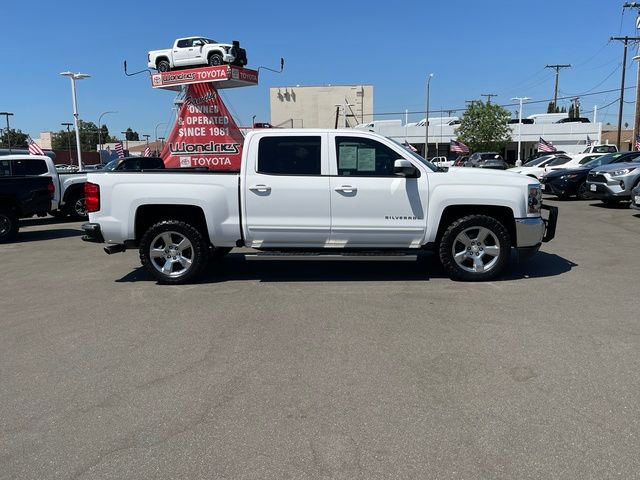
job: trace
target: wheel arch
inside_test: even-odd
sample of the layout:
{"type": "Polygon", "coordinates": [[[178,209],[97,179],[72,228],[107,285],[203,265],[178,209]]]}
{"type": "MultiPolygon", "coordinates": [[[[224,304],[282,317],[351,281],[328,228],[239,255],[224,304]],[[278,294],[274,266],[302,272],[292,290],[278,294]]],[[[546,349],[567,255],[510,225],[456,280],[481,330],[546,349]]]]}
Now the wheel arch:
{"type": "Polygon", "coordinates": [[[511,239],[512,245],[517,245],[517,238],[514,213],[511,207],[495,205],[480,205],[469,204],[465,205],[451,205],[446,207],[443,211],[439,220],[435,243],[436,249],[444,233],[448,226],[454,221],[459,218],[470,215],[486,215],[497,219],[503,224],[509,233],[511,239]]]}
{"type": "Polygon", "coordinates": [[[79,183],[71,185],[65,190],[62,202],[66,204],[69,199],[71,198],[79,192],[83,197],[84,195],[84,183],[79,183]]]}
{"type": "Polygon", "coordinates": [[[135,243],[138,244],[144,234],[150,227],[159,222],[165,220],[179,220],[189,224],[198,229],[207,241],[210,241],[204,212],[201,207],[193,205],[177,205],[149,204],[138,207],[135,214],[135,243]]]}

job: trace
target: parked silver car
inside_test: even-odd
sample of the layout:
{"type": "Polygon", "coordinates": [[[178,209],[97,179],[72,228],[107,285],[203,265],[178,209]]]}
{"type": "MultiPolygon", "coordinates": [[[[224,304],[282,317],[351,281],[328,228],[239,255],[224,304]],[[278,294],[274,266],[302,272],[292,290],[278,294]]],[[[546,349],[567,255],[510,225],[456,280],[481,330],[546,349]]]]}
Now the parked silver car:
{"type": "Polygon", "coordinates": [[[606,203],[616,203],[620,201],[627,201],[631,199],[631,192],[636,186],[640,185],[640,161],[640,157],[638,157],[634,162],[618,163],[594,168],[589,174],[587,178],[587,187],[589,196],[601,200],[606,203]]]}

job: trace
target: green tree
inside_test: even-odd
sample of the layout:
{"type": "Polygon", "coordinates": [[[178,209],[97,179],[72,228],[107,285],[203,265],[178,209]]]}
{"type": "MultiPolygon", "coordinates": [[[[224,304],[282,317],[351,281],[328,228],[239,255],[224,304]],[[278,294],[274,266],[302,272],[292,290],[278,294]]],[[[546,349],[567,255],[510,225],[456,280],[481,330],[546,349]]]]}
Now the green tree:
{"type": "Polygon", "coordinates": [[[0,145],[4,148],[8,148],[10,139],[10,144],[12,148],[27,148],[27,139],[28,135],[20,130],[12,129],[8,132],[4,129],[0,138],[0,145]]]}
{"type": "Polygon", "coordinates": [[[460,140],[467,145],[474,151],[501,151],[511,139],[510,135],[511,131],[507,123],[511,117],[509,112],[501,106],[494,104],[483,103],[482,101],[478,101],[472,103],[468,110],[462,116],[460,125],[456,131],[460,140]]]}
{"type": "Polygon", "coordinates": [[[127,129],[125,134],[126,140],[133,141],[139,141],[139,136],[138,132],[134,131],[129,127],[127,129]]]}
{"type": "MultiPolygon", "coordinates": [[[[79,120],[80,142],[82,151],[95,151],[99,142],[99,130],[95,123],[79,120]]],[[[52,142],[52,146],[54,150],[66,150],[70,144],[72,150],[76,148],[76,141],[75,132],[72,128],[68,133],[67,130],[59,130],[53,137],[52,142]]],[[[111,141],[106,125],[103,125],[100,130],[102,131],[102,142],[107,143],[111,141]]]]}

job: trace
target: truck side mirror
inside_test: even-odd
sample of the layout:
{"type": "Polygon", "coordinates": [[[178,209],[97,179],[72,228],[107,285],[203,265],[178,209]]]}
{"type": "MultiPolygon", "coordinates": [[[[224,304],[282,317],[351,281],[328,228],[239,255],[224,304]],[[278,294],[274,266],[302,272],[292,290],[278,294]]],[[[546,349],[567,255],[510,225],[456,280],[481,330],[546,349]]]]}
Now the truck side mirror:
{"type": "Polygon", "coordinates": [[[412,177],[416,176],[417,170],[409,160],[403,159],[398,159],[394,161],[394,174],[399,176],[408,177],[412,177]]]}

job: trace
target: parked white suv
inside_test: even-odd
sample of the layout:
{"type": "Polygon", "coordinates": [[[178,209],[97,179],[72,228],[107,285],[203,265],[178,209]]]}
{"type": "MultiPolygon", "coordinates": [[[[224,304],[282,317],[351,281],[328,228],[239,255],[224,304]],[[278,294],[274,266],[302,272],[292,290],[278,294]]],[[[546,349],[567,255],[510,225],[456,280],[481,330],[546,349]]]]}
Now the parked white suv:
{"type": "Polygon", "coordinates": [[[167,72],[174,69],[206,65],[214,66],[226,64],[230,64],[244,67],[247,63],[246,51],[239,46],[239,42],[235,41],[231,44],[223,44],[205,37],[189,37],[175,40],[173,48],[148,52],[148,67],[156,69],[160,72],[167,72]]]}

